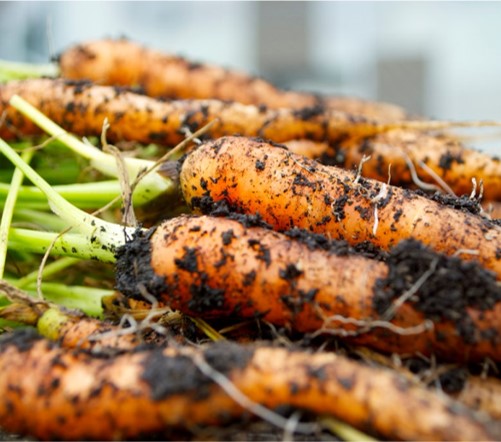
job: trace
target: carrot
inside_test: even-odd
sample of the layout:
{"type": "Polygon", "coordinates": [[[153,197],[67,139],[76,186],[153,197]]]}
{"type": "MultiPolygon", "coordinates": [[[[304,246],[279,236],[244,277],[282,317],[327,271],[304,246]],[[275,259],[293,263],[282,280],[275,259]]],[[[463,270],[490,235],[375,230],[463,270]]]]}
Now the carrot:
{"type": "Polygon", "coordinates": [[[387,182],[390,178],[392,184],[406,187],[420,185],[411,173],[414,169],[420,181],[425,182],[425,188],[431,184],[442,190],[451,190],[457,195],[470,194],[473,188],[472,178],[476,178],[477,184],[483,181],[483,197],[488,200],[499,200],[501,196],[501,160],[482,152],[467,148],[455,137],[443,134],[430,134],[415,130],[396,129],[365,137],[354,136],[336,144],[334,148],[326,149],[317,156],[323,163],[340,165],[346,168],[356,168],[365,157],[371,157],[363,163],[363,176],[387,182]],[[443,189],[441,181],[445,183],[447,187],[443,189]]]}
{"type": "Polygon", "coordinates": [[[494,419],[501,420],[501,380],[493,377],[468,376],[461,388],[453,394],[454,398],[469,407],[475,410],[481,410],[489,414],[494,419]]]}
{"type": "Polygon", "coordinates": [[[0,317],[9,320],[36,327],[40,334],[52,340],[58,341],[61,346],[71,348],[93,349],[97,347],[101,350],[105,348],[125,350],[135,348],[142,342],[139,336],[133,333],[121,334],[122,329],[114,324],[86,316],[76,311],[65,311],[55,306],[48,305],[42,301],[32,304],[22,303],[18,301],[0,310],[0,317]]]}
{"type": "Polygon", "coordinates": [[[5,122],[0,128],[0,137],[10,139],[17,135],[23,136],[41,133],[34,124],[28,121],[7,104],[13,95],[21,96],[67,130],[80,135],[100,135],[105,117],[111,124],[106,136],[112,141],[124,140],[169,145],[175,145],[184,139],[183,127],[194,130],[217,118],[221,122],[212,128],[210,135],[214,138],[224,135],[236,135],[259,136],[279,142],[297,139],[328,140],[337,140],[351,133],[366,134],[386,130],[387,125],[365,118],[354,118],[351,114],[320,108],[309,108],[301,110],[281,109],[266,109],[251,105],[213,100],[182,100],[166,102],[114,87],[99,86],[84,82],[75,82],[65,80],[33,79],[21,81],[13,81],[0,86],[0,110],[4,115],[5,122]]]}
{"type": "Polygon", "coordinates": [[[343,239],[352,244],[368,241],[385,250],[389,250],[402,239],[414,238],[447,255],[459,254],[464,259],[475,260],[501,277],[501,228],[488,220],[471,213],[467,213],[418,195],[413,192],[357,176],[353,173],[339,168],[326,166],[263,142],[236,137],[226,137],[202,145],[188,157],[182,166],[180,177],[181,187],[186,200],[194,209],[201,210],[215,201],[226,201],[238,211],[251,214],[258,213],[277,230],[284,230],[297,227],[343,239]]]}
{"type": "Polygon", "coordinates": [[[213,120],[219,120],[206,134],[213,138],[236,134],[261,137],[285,144],[298,153],[317,158],[323,162],[340,164],[349,169],[361,163],[363,155],[371,155],[371,159],[364,163],[364,176],[387,181],[391,166],[391,181],[397,185],[415,184],[409,172],[409,161],[413,163],[421,180],[434,183],[437,179],[421,169],[420,162],[424,162],[458,194],[471,193],[473,177],[482,182],[486,198],[493,200],[501,198],[501,163],[486,154],[467,149],[457,143],[452,145],[449,138],[432,137],[415,130],[395,130],[368,139],[369,135],[386,130],[394,126],[381,124],[374,120],[355,118],[350,114],[321,109],[306,109],[295,111],[287,109],[267,110],[253,106],[212,100],[186,100],[163,102],[141,95],[111,87],[96,86],[89,83],[74,83],[61,80],[37,79],[9,83],[0,87],[0,111],[5,111],[5,122],[0,127],[0,136],[7,139],[41,133],[37,126],[7,104],[14,93],[21,96],[67,130],[82,136],[101,135],[105,118],[111,124],[106,136],[110,142],[129,141],[175,146],[185,138],[185,128],[193,131],[213,120]]]}
{"type": "Polygon", "coordinates": [[[138,86],[151,96],[169,98],[193,98],[204,99],[211,98],[235,101],[245,104],[264,105],[273,108],[285,107],[290,108],[297,108],[322,106],[372,119],[394,121],[405,118],[405,111],[398,106],[345,97],[324,97],[314,94],[282,90],[262,79],[240,72],[208,64],[200,64],[180,57],[162,53],[142,46],[130,41],[105,39],[77,45],[66,50],[59,57],[60,72],[63,77],[74,79],[88,79],[104,85],[138,86]]]}
{"type": "MultiPolygon", "coordinates": [[[[68,351],[26,332],[17,332],[0,339],[0,393],[0,423],[5,430],[33,436],[40,439],[132,439],[178,427],[189,428],[195,425],[222,424],[245,413],[244,408],[252,401],[252,411],[268,416],[258,405],[270,408],[288,405],[321,414],[335,416],[362,430],[383,435],[390,439],[493,440],[500,436],[497,425],[485,417],[473,414],[467,409],[408,382],[390,371],[368,367],[334,354],[287,350],[264,346],[242,346],[226,343],[197,348],[175,348],[140,350],[115,356],[95,355],[82,351],[68,351]],[[25,376],[20,376],[28,366],[31,371],[25,376]]],[[[279,423],[286,420],[273,415],[279,423]]]]}
{"type": "MultiPolygon", "coordinates": [[[[255,231],[234,244],[232,240],[238,226],[223,224],[221,219],[204,218],[202,222],[215,228],[202,234],[201,220],[181,217],[165,223],[161,228],[136,234],[137,240],[126,243],[125,238],[133,236],[137,230],[106,222],[79,211],[51,189],[9,146],[0,144],[0,150],[50,198],[52,208],[88,237],[72,234],[55,238],[51,235],[40,238],[29,236],[39,250],[45,251],[48,243],[61,253],[113,261],[118,247],[127,244],[117,267],[117,288],[130,297],[148,293],[172,307],[218,315],[231,313],[264,318],[285,326],[291,325],[301,331],[324,332],[340,330],[340,334],[355,335],[357,341],[370,344],[385,351],[437,353],[446,358],[472,359],[490,356],[497,361],[500,356],[497,330],[499,313],[499,289],[494,274],[487,272],[475,263],[439,256],[412,242],[392,250],[386,265],[373,261],[330,260],[328,251],[320,251],[320,255],[310,254],[308,244],[321,242],[324,237],[305,237],[306,245],[267,230],[255,231]],[[199,265],[197,244],[207,240],[203,250],[211,258],[199,265]],[[183,231],[189,231],[187,242],[176,242],[183,231]],[[435,323],[436,335],[424,326],[430,322],[435,323]],[[421,333],[422,339],[409,339],[409,334],[421,333]],[[159,256],[150,257],[153,243],[159,256]],[[172,260],[175,248],[181,253],[172,260]],[[271,250],[277,250],[278,255],[271,254],[271,250]],[[227,292],[233,286],[234,293],[227,292]],[[270,295],[269,301],[263,294],[270,295]]],[[[297,238],[301,233],[289,234],[297,238]]]]}
{"type": "Polygon", "coordinates": [[[117,289],[129,297],[138,297],[140,286],[160,301],[191,316],[257,318],[302,332],[332,334],[390,353],[409,354],[436,354],[440,359],[471,360],[489,357],[501,361],[500,325],[501,293],[494,276],[476,264],[438,255],[411,241],[398,247],[385,263],[361,256],[347,255],[346,244],[331,245],[317,237],[295,230],[286,235],[261,227],[245,227],[249,220],[235,220],[203,216],[199,217],[180,217],[164,222],[153,231],[138,236],[118,251],[117,270],[117,289]],[[435,261],[436,269],[417,289],[413,287],[435,261]],[[411,302],[397,301],[403,294],[416,290],[411,302]]]}

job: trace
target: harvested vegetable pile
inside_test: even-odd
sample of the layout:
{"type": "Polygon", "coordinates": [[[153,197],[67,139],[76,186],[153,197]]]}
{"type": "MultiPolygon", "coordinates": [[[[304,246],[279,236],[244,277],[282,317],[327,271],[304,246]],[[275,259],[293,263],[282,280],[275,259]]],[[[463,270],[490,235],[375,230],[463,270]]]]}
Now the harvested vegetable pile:
{"type": "MultiPolygon", "coordinates": [[[[39,440],[166,440],[320,440],[499,440],[501,436],[501,225],[494,212],[501,201],[501,166],[499,160],[463,145],[458,137],[444,131],[465,124],[410,118],[404,110],[389,104],[281,90],[260,78],[155,52],[125,40],[104,40],[78,45],[61,54],[50,78],[35,78],[41,70],[12,72],[0,87],[0,206],[2,210],[0,232],[0,429],[39,440]]],[[[495,126],[497,122],[476,122],[473,126],[495,126]]]]}

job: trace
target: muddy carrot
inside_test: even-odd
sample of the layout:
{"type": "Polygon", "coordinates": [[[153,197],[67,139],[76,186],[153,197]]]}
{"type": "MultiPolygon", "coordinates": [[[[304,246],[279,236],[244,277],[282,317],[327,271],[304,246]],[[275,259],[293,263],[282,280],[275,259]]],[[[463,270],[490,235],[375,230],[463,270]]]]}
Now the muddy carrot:
{"type": "Polygon", "coordinates": [[[188,203],[197,210],[209,210],[214,201],[225,201],[235,210],[250,214],[259,213],[264,220],[280,231],[297,227],[343,239],[353,244],[368,241],[387,251],[403,239],[414,238],[428,245],[437,251],[450,255],[459,254],[462,258],[475,260],[494,272],[501,278],[501,228],[488,220],[474,214],[465,212],[429,199],[410,191],[365,178],[340,168],[320,165],[316,162],[258,140],[235,137],[227,137],[205,143],[190,155],[183,164],[180,177],[182,190],[188,203]]]}
{"type": "Polygon", "coordinates": [[[413,241],[402,243],[392,252],[385,262],[347,253],[346,244],[323,242],[322,237],[295,230],[286,235],[261,227],[248,227],[249,220],[235,220],[213,217],[182,217],[167,221],[147,234],[139,235],[118,251],[117,270],[117,288],[128,297],[138,297],[138,287],[143,287],[161,302],[190,315],[206,318],[217,317],[260,318],[273,324],[302,332],[332,334],[388,353],[437,355],[440,359],[471,360],[486,357],[501,360],[499,317],[501,313],[501,292],[493,274],[482,269],[478,264],[436,254],[413,241]],[[400,298],[407,293],[407,298],[405,302],[400,298]]]}
{"type": "Polygon", "coordinates": [[[95,347],[125,350],[134,348],[142,342],[139,336],[133,332],[125,334],[122,328],[114,324],[86,316],[76,311],[65,311],[56,306],[51,306],[41,302],[32,305],[16,302],[0,310],[0,317],[27,325],[33,325],[44,336],[59,343],[62,347],[73,348],[91,349],[95,347]]]}
{"type": "Polygon", "coordinates": [[[273,108],[285,107],[290,108],[317,107],[327,107],[352,114],[380,120],[393,121],[405,118],[406,112],[398,106],[386,103],[373,102],[347,97],[324,97],[315,94],[281,90],[265,80],[245,73],[209,64],[203,64],[180,57],[159,52],[142,46],[131,41],[106,39],[79,44],[64,51],[58,59],[61,76],[72,79],[88,79],[104,85],[138,86],[151,96],[169,98],[211,98],[235,101],[245,104],[263,105],[273,108]]]}
{"type": "Polygon", "coordinates": [[[371,158],[364,163],[363,175],[386,182],[390,178],[394,185],[417,185],[410,171],[413,165],[421,181],[437,184],[436,175],[458,195],[471,194],[473,178],[482,183],[485,197],[491,200],[501,199],[501,163],[487,154],[468,149],[449,138],[428,135],[418,130],[387,130],[393,126],[379,123],[375,120],[355,118],[350,114],[317,108],[294,110],[287,109],[269,110],[250,105],[212,100],[196,100],[160,101],[128,91],[115,88],[60,80],[37,79],[10,83],[0,86],[0,110],[5,111],[3,123],[0,127],[0,136],[7,139],[41,133],[37,126],[8,105],[10,98],[17,93],[66,130],[82,136],[101,135],[105,119],[110,123],[107,135],[109,142],[128,141],[174,146],[185,138],[187,131],[193,132],[211,121],[215,123],[205,136],[213,138],[236,134],[267,139],[288,145],[292,150],[325,163],[341,165],[347,168],[357,167],[366,155],[371,158]]]}
{"type": "Polygon", "coordinates": [[[266,347],[247,347],[224,343],[198,348],[172,348],[137,351],[116,356],[93,355],[83,351],[68,351],[25,331],[0,338],[0,392],[0,423],[5,430],[26,434],[42,439],[131,439],[155,433],[165,432],[174,427],[189,428],[194,425],[221,424],[242,415],[247,404],[241,399],[242,395],[253,404],[270,408],[288,405],[321,414],[333,415],[364,431],[384,435],[390,439],[490,440],[499,437],[499,430],[493,422],[455,403],[409,383],[391,371],[368,367],[333,354],[305,352],[266,347]],[[21,376],[28,366],[31,372],[21,376]]]}
{"type": "Polygon", "coordinates": [[[337,140],[351,133],[366,134],[386,130],[388,125],[366,118],[356,118],[347,113],[319,108],[307,108],[299,110],[283,109],[269,109],[218,100],[189,100],[163,101],[115,87],[94,85],[87,82],[75,82],[65,80],[33,79],[21,81],[15,81],[0,85],[0,110],[5,113],[0,130],[0,137],[8,139],[18,136],[40,133],[36,126],[7,105],[12,95],[19,95],[68,131],[81,135],[101,135],[104,119],[108,119],[110,127],[107,133],[110,141],[127,140],[136,142],[175,145],[185,137],[183,127],[193,131],[215,119],[221,122],[210,131],[211,137],[237,134],[251,136],[258,136],[279,142],[297,139],[337,140]]]}
{"type": "Polygon", "coordinates": [[[364,160],[363,172],[364,176],[386,182],[390,179],[392,184],[407,187],[419,187],[421,182],[427,183],[422,187],[432,186],[445,192],[451,190],[457,195],[470,195],[474,187],[472,179],[476,180],[478,193],[478,183],[483,182],[483,197],[487,200],[499,200],[501,196],[501,160],[479,151],[468,148],[453,136],[442,134],[431,134],[420,131],[400,129],[385,132],[366,137],[350,137],[322,151],[319,147],[312,155],[325,164],[335,164],[349,169],[356,168],[364,160]]]}

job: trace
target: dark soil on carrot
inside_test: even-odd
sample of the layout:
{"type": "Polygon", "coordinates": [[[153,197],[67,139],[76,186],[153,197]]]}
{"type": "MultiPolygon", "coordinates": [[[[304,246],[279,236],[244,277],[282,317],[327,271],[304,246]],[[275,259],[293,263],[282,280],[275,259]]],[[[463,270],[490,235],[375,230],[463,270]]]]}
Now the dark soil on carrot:
{"type": "Polygon", "coordinates": [[[123,294],[128,297],[141,298],[140,288],[142,287],[153,293],[162,293],[167,289],[163,278],[155,274],[150,264],[151,258],[151,246],[149,240],[155,231],[154,227],[145,233],[140,230],[137,231],[133,239],[127,241],[125,245],[117,249],[116,254],[117,258],[116,267],[116,288],[123,294]]]}
{"type": "Polygon", "coordinates": [[[481,212],[482,208],[479,201],[466,195],[458,196],[450,195],[437,192],[431,194],[420,190],[416,190],[415,192],[420,195],[424,196],[432,200],[444,205],[449,206],[467,213],[479,214],[481,212]]]}
{"type": "MultiPolygon", "coordinates": [[[[200,371],[189,356],[183,356],[169,357],[163,354],[161,347],[151,353],[143,362],[144,371],[141,378],[146,381],[151,388],[153,400],[161,400],[171,395],[189,392],[197,399],[205,399],[210,393],[209,389],[215,383],[200,371]]],[[[229,374],[232,370],[245,368],[254,354],[252,350],[229,342],[215,342],[204,351],[203,356],[209,365],[219,372],[225,375],[229,374]]]]}
{"type": "Polygon", "coordinates": [[[402,241],[390,252],[386,262],[389,267],[389,273],[386,279],[378,281],[376,290],[377,294],[374,299],[374,308],[382,315],[389,309],[393,301],[409,290],[426,272],[430,271],[429,275],[422,283],[416,293],[409,299],[416,309],[423,312],[427,318],[438,322],[444,319],[452,321],[456,326],[458,332],[467,343],[472,343],[476,341],[475,329],[471,318],[468,313],[468,308],[484,311],[492,309],[495,304],[501,301],[501,288],[497,283],[495,274],[485,269],[474,261],[464,261],[456,257],[450,257],[434,252],[419,242],[411,239],[402,241]]]}
{"type": "MultiPolygon", "coordinates": [[[[381,250],[369,242],[363,242],[353,246],[349,245],[345,240],[333,240],[328,238],[324,235],[311,232],[305,229],[293,228],[292,229],[282,232],[290,238],[303,243],[311,250],[319,249],[327,251],[335,255],[344,256],[352,254],[356,254],[375,259],[382,260],[386,259],[387,253],[381,250]]],[[[206,215],[222,217],[240,222],[244,227],[252,227],[254,226],[272,229],[270,225],[264,221],[259,213],[251,214],[247,214],[239,213],[239,208],[231,205],[225,200],[215,201],[208,194],[200,198],[193,198],[192,202],[192,206],[206,215]]]]}

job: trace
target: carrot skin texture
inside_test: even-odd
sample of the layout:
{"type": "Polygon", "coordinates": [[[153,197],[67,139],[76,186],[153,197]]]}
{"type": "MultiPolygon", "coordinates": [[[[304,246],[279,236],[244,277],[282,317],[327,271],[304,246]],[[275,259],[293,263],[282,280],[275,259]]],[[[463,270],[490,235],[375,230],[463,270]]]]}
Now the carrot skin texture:
{"type": "MultiPolygon", "coordinates": [[[[137,297],[141,285],[162,302],[189,315],[210,318],[222,317],[261,318],[278,326],[285,326],[301,332],[332,332],[353,342],[371,347],[387,353],[436,355],[440,359],[462,361],[489,358],[501,360],[500,324],[501,302],[497,302],[489,309],[480,309],[472,306],[464,311],[464,318],[472,335],[462,333],[461,324],[435,314],[429,314],[410,303],[405,303],[397,310],[391,322],[395,326],[405,328],[422,326],[425,319],[432,321],[434,328],[410,334],[396,332],[385,327],[369,327],[372,321],[385,319],[377,307],[378,286],[387,278],[389,271],[386,263],[355,255],[340,256],[325,250],[314,249],[283,234],[260,227],[246,227],[238,221],[205,216],[176,218],[163,223],[146,236],[139,236],[119,252],[117,259],[117,289],[129,297],[137,297]],[[362,325],[356,326],[348,320],[360,321],[362,325]]],[[[491,275],[491,284],[495,285],[495,278],[491,275]]]]}
{"type": "Polygon", "coordinates": [[[5,430],[31,435],[40,439],[87,439],[92,440],[131,439],[177,427],[221,423],[241,415],[244,411],[226,393],[198,371],[192,358],[202,356],[207,362],[229,378],[240,391],[256,402],[271,408],[286,404],[319,413],[335,416],[362,430],[385,435],[390,439],[465,440],[494,440],[499,429],[484,416],[474,414],[458,404],[410,383],[388,370],[369,367],[333,354],[300,352],[268,347],[245,347],[227,343],[194,349],[158,348],[121,354],[112,358],[79,350],[69,351],[39,338],[16,335],[0,341],[0,389],[3,399],[0,403],[0,423],[5,430]],[[30,376],[18,377],[29,366],[30,376]]]}
{"type": "Polygon", "coordinates": [[[477,409],[489,414],[494,419],[501,419],[501,379],[490,377],[483,378],[479,376],[471,376],[467,378],[463,387],[458,393],[453,395],[454,398],[472,409],[477,409]]]}
{"type": "Polygon", "coordinates": [[[481,217],[448,207],[406,190],[361,177],[357,183],[354,173],[336,167],[320,165],[316,162],[263,142],[236,137],[225,137],[215,141],[205,143],[187,157],[182,166],[180,177],[182,190],[188,204],[196,209],[204,198],[215,201],[225,200],[238,211],[249,214],[258,213],[277,230],[285,230],[296,227],[323,234],[335,239],[344,239],[353,245],[368,240],[384,250],[389,250],[404,238],[415,238],[439,252],[450,255],[466,250],[476,252],[460,254],[462,258],[477,261],[501,277],[501,228],[481,217]]]}
{"type": "Polygon", "coordinates": [[[205,125],[217,118],[221,123],[214,125],[209,135],[214,138],[226,135],[258,136],[278,142],[308,138],[315,140],[337,140],[351,133],[362,134],[378,132],[381,127],[377,121],[364,118],[354,119],[350,114],[336,111],[295,111],[291,109],[267,109],[256,106],[217,100],[189,100],[163,101],[115,87],[94,85],[90,83],[75,83],[67,80],[31,79],[22,81],[15,81],[0,85],[0,110],[6,112],[6,124],[0,127],[0,135],[6,139],[12,138],[18,133],[25,135],[41,133],[37,127],[8,105],[9,100],[15,93],[22,97],[68,131],[81,135],[100,135],[105,117],[110,125],[107,135],[111,141],[127,140],[145,143],[156,143],[171,146],[178,144],[185,137],[181,129],[186,126],[192,130],[205,125]]]}
{"type": "Polygon", "coordinates": [[[230,69],[226,69],[219,66],[194,62],[184,58],[163,53],[123,39],[119,40],[106,39],[80,44],[67,49],[59,56],[59,65],[62,77],[79,80],[86,79],[105,85],[138,86],[151,96],[157,97],[189,99],[214,99],[234,101],[245,104],[264,105],[273,108],[291,108],[295,109],[319,106],[383,121],[395,121],[405,118],[406,114],[402,108],[392,104],[373,102],[347,97],[323,97],[315,94],[281,90],[263,79],[230,69]]]}
{"type": "MultiPolygon", "coordinates": [[[[386,182],[390,179],[392,184],[404,187],[418,187],[411,176],[408,161],[412,162],[421,181],[440,187],[435,178],[419,164],[424,163],[453,190],[456,195],[470,195],[473,189],[472,178],[477,180],[477,193],[479,181],[483,182],[483,200],[499,200],[501,196],[499,189],[501,188],[501,160],[482,152],[468,148],[453,136],[442,134],[429,134],[422,131],[403,129],[394,129],[385,132],[364,137],[353,136],[336,143],[335,148],[328,148],[314,157],[326,164],[335,164],[348,169],[356,169],[364,157],[371,157],[363,163],[363,176],[386,182]]],[[[319,151],[319,146],[312,146],[317,152],[319,151]]]]}
{"type": "Polygon", "coordinates": [[[39,128],[8,106],[8,99],[17,93],[67,130],[81,136],[101,135],[105,117],[110,125],[106,135],[110,142],[127,141],[174,146],[184,139],[183,126],[193,131],[215,120],[219,120],[206,135],[215,138],[230,135],[257,136],[289,145],[300,153],[329,163],[334,162],[347,168],[357,167],[364,155],[371,155],[371,159],[364,165],[364,176],[387,182],[390,163],[392,183],[399,185],[413,185],[405,159],[405,154],[417,166],[422,180],[433,183],[434,179],[418,168],[418,161],[424,161],[453,188],[457,194],[470,193],[472,176],[484,182],[484,196],[490,200],[501,199],[501,162],[487,155],[464,147],[446,138],[442,139],[414,131],[394,130],[373,135],[383,130],[376,119],[354,118],[351,114],[325,109],[312,110],[266,109],[251,105],[213,100],[193,100],[161,101],[118,88],[48,79],[33,79],[0,85],[0,112],[5,111],[5,124],[0,125],[0,136],[5,139],[41,133],[39,128]]]}

